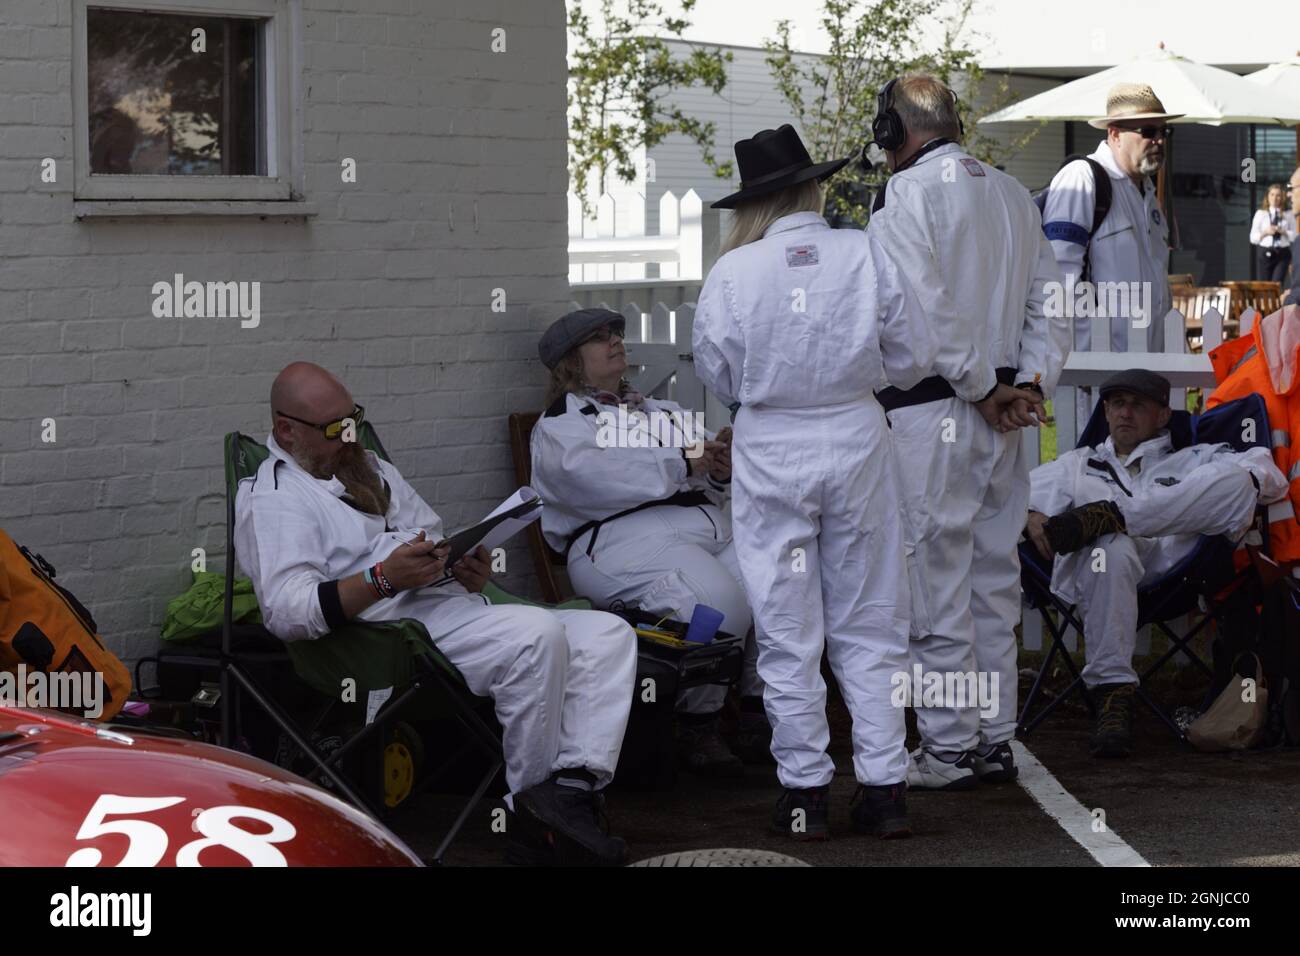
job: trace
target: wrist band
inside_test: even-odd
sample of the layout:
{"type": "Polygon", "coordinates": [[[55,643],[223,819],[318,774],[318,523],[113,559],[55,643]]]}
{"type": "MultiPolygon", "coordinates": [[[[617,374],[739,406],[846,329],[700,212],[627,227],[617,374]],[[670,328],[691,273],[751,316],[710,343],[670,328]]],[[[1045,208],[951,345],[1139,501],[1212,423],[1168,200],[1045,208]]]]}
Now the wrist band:
{"type": "Polygon", "coordinates": [[[373,568],[366,568],[363,575],[365,581],[375,592],[377,598],[382,599],[384,595],[373,575],[373,568]]]}
{"type": "Polygon", "coordinates": [[[379,590],[385,598],[390,598],[396,595],[397,590],[391,583],[383,573],[381,561],[374,566],[373,575],[379,590]]]}

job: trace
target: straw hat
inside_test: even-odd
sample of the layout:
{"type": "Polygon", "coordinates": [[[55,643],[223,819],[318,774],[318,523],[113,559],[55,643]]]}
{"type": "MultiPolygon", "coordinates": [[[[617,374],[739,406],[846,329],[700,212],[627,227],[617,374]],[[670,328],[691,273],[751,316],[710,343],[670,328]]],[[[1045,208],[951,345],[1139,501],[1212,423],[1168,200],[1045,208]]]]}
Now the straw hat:
{"type": "Polygon", "coordinates": [[[1109,90],[1107,100],[1107,115],[1089,121],[1089,125],[1098,129],[1106,129],[1113,123],[1140,120],[1166,120],[1178,118],[1187,114],[1169,114],[1150,85],[1131,83],[1118,83],[1109,90]]]}

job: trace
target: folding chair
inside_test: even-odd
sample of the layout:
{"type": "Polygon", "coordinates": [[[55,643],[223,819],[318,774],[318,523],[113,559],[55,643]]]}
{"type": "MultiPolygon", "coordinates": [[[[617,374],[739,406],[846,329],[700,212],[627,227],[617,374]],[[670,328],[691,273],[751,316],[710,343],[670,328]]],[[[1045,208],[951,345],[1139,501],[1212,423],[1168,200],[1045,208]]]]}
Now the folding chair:
{"type": "MultiPolygon", "coordinates": [[[[1212,683],[1200,709],[1207,707],[1214,694],[1215,672],[1189,645],[1212,621],[1223,624],[1234,595],[1255,574],[1249,565],[1239,571],[1233,564],[1237,543],[1221,535],[1202,536],[1192,551],[1163,577],[1138,591],[1138,629],[1151,626],[1167,638],[1170,647],[1140,674],[1136,695],[1181,741],[1186,736],[1165,709],[1159,706],[1145,690],[1146,682],[1179,654],[1206,674],[1212,683]],[[1189,613],[1199,617],[1186,633],[1180,636],[1168,624],[1189,613]]],[[[1032,544],[1024,541],[1019,547],[1022,589],[1027,605],[1043,613],[1051,643],[1020,712],[1017,733],[1026,737],[1076,690],[1094,719],[1096,707],[1064,640],[1070,628],[1086,640],[1077,607],[1058,598],[1051,590],[1052,563],[1045,561],[1032,544]],[[1033,713],[1056,656],[1061,656],[1073,679],[1064,692],[1033,713]]],[[[1261,396],[1251,395],[1195,416],[1180,410],[1174,411],[1168,426],[1175,449],[1198,443],[1228,443],[1239,452],[1251,447],[1272,447],[1266,408],[1261,396]],[[1253,429],[1247,427],[1247,420],[1254,420],[1253,429]]],[[[1105,440],[1109,430],[1099,401],[1076,447],[1091,447],[1105,440]]],[[[1264,516],[1259,508],[1257,522],[1264,516]]]]}
{"type": "MultiPolygon", "coordinates": [[[[381,759],[368,761],[372,783],[381,781],[382,753],[372,745],[386,739],[390,725],[403,709],[417,700],[433,700],[465,730],[466,738],[439,767],[424,777],[428,787],[467,754],[478,753],[488,764],[433,855],[438,864],[475,806],[505,765],[500,737],[478,712],[491,703],[472,694],[460,673],[433,643],[421,621],[410,619],[381,623],[354,622],[311,643],[312,650],[286,645],[260,626],[234,625],[233,612],[235,502],[240,480],[253,476],[270,451],[255,439],[232,431],[224,440],[227,511],[224,610],[219,650],[200,647],[161,658],[168,663],[215,670],[219,673],[220,744],[231,748],[242,712],[239,699],[246,694],[312,764],[311,778],[322,778],[359,808],[378,816],[386,814],[383,796],[367,798],[340,772],[343,760],[368,748],[381,759]],[[325,757],[310,742],[311,734],[341,702],[339,688],[303,677],[320,695],[309,721],[296,720],[251,671],[262,665],[289,665],[300,671],[301,653],[338,650],[357,640],[369,640],[395,654],[411,653],[411,678],[380,707],[374,719],[325,757]]],[[[358,442],[387,461],[391,459],[368,421],[358,428],[358,442]]]]}

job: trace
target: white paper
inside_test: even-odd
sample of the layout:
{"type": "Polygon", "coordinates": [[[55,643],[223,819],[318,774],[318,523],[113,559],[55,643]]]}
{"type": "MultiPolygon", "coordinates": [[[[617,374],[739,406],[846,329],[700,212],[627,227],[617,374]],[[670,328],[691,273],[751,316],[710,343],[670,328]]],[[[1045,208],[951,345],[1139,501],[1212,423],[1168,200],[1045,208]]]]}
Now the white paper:
{"type": "Polygon", "coordinates": [[[389,687],[384,689],[368,691],[365,724],[369,725],[374,722],[379,711],[392,695],[394,687],[389,687]]]}
{"type": "MultiPolygon", "coordinates": [[[[540,518],[544,507],[539,495],[531,487],[523,486],[482,519],[479,523],[487,521],[501,513],[533,499],[537,499],[537,506],[517,517],[504,520],[492,527],[466,554],[474,554],[479,547],[484,547],[490,552],[540,518]]],[[[431,586],[440,586],[454,579],[449,572],[431,586]]]]}

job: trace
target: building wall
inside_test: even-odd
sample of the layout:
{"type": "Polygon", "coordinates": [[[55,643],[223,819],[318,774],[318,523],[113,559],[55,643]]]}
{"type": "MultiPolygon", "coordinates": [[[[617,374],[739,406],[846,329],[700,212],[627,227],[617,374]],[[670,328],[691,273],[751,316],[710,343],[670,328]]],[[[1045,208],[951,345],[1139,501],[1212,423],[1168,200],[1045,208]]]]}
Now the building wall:
{"type": "MultiPolygon", "coordinates": [[[[153,648],[166,603],[188,585],[192,548],[205,547],[209,570],[223,567],[225,509],[220,440],[231,429],[266,436],[268,386],[290,360],[314,360],[337,374],[366,408],[398,466],[452,529],[471,524],[514,488],[505,424],[506,413],[540,407],[545,376],[534,352],[538,334],[566,303],[565,4],[560,0],[302,0],[304,198],[320,207],[316,217],[292,220],[174,218],[76,221],[72,208],[71,0],[6,0],[0,7],[0,527],[53,562],[61,581],[89,605],[112,648],[131,659],[153,648]],[[151,286],[176,272],[189,279],[261,281],[261,325],[243,329],[237,319],[154,319],[151,286]],[[58,183],[41,183],[38,166],[45,156],[57,159],[58,183]],[[357,183],[341,183],[342,158],[358,161],[357,183]],[[506,28],[506,53],[490,52],[491,30],[506,28]],[[507,313],[488,309],[495,288],[505,289],[507,313]],[[42,419],[56,420],[56,442],[42,443],[42,419]]],[[[510,549],[504,585],[529,594],[532,576],[527,551],[510,549]]]]}

